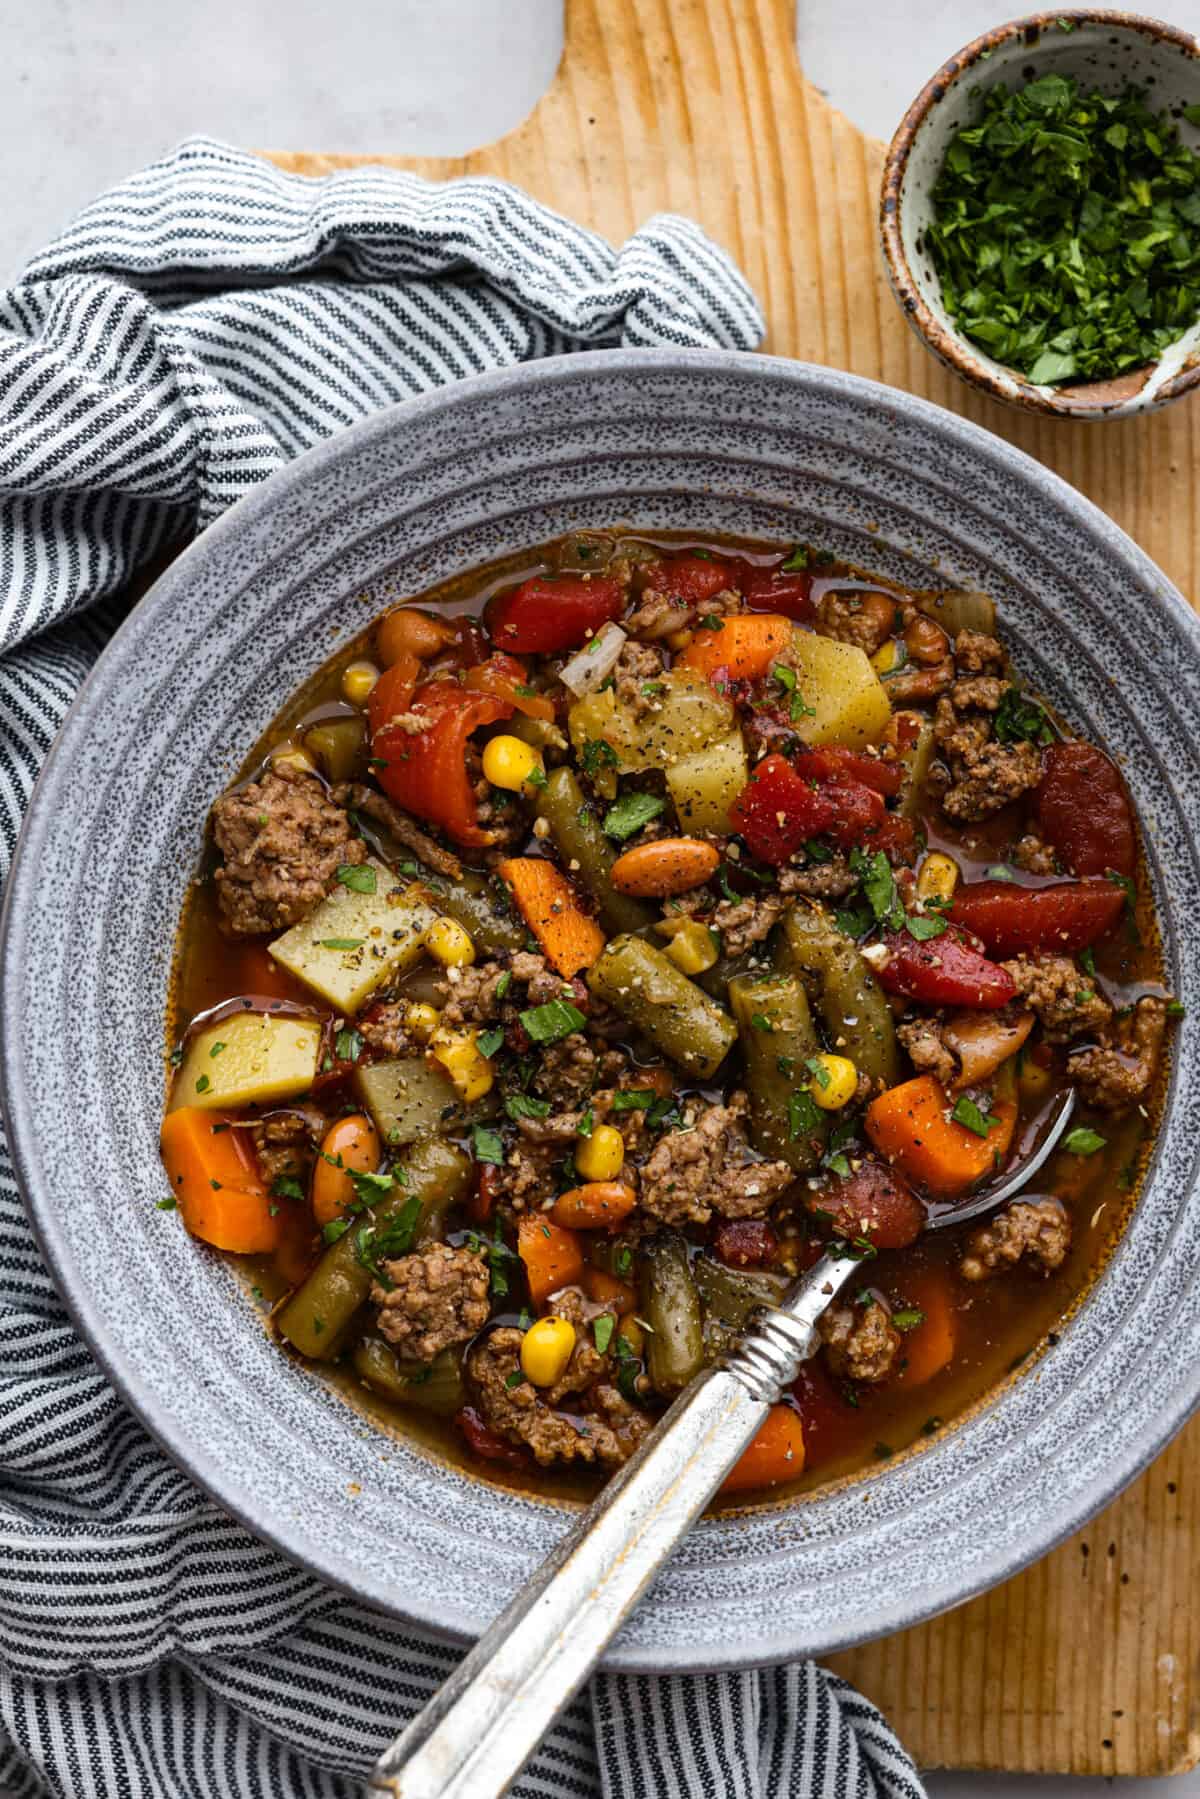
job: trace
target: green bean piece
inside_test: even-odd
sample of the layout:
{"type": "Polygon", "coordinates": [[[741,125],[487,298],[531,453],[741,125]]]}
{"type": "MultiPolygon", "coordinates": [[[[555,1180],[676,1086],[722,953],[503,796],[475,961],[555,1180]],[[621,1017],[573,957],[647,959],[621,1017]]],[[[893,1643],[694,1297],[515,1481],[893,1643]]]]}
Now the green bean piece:
{"type": "Polygon", "coordinates": [[[465,869],[460,879],[454,882],[430,875],[422,874],[422,883],[435,895],[439,908],[464,926],[478,949],[493,953],[500,951],[516,952],[525,946],[529,933],[524,921],[484,877],[465,869]]]}
{"type": "Polygon", "coordinates": [[[644,1246],[640,1272],[640,1302],[644,1319],[649,1328],[645,1358],[650,1379],[657,1393],[670,1399],[683,1389],[704,1364],[703,1325],[700,1297],[691,1274],[687,1244],[677,1232],[662,1233],[644,1246]]]}
{"type": "Polygon", "coordinates": [[[592,994],[610,1005],[667,1057],[702,1079],[712,1079],[738,1035],[734,1020],[686,976],[655,945],[636,937],[622,936],[612,939],[590,971],[586,981],[592,994]]]}
{"type": "Polygon", "coordinates": [[[355,1369],[365,1384],[382,1397],[394,1403],[414,1407],[442,1416],[452,1416],[466,1403],[460,1348],[446,1348],[427,1364],[400,1358],[392,1346],[380,1337],[368,1333],[355,1347],[352,1358],[355,1369]]]}
{"type": "Polygon", "coordinates": [[[918,820],[923,804],[927,778],[935,753],[935,730],[933,720],[926,714],[910,713],[905,716],[920,719],[911,745],[899,752],[898,760],[903,775],[896,806],[897,814],[912,821],[918,820]]]}
{"type": "Polygon", "coordinates": [[[531,717],[521,714],[517,714],[505,723],[504,729],[506,733],[515,737],[542,752],[566,752],[569,748],[567,737],[560,727],[552,720],[531,717]]]}
{"type": "Polygon", "coordinates": [[[610,871],[617,854],[604,833],[598,818],[588,806],[580,784],[571,769],[563,766],[552,771],[538,796],[537,809],[550,827],[550,836],[562,866],[578,879],[583,890],[594,897],[600,921],[607,933],[635,933],[654,923],[656,910],[637,898],[619,893],[611,884],[610,871]]]}
{"type": "Polygon", "coordinates": [[[306,749],[315,756],[328,780],[335,785],[354,779],[360,773],[366,744],[366,721],[359,713],[351,716],[336,716],[320,721],[305,732],[303,742],[306,749]]]}
{"type": "Polygon", "coordinates": [[[750,1133],[753,1144],[765,1157],[783,1161],[798,1173],[809,1172],[819,1164],[829,1129],[829,1116],[816,1107],[809,1092],[810,1077],[804,1064],[822,1050],[803,983],[797,975],[770,975],[758,978],[739,976],[729,984],[730,1004],[739,1029],[745,1065],[745,1080],[750,1102],[750,1133]]]}
{"type": "Polygon", "coordinates": [[[901,1075],[893,1014],[865,958],[822,907],[798,904],[784,920],[780,964],[796,972],[805,982],[822,1019],[833,1052],[850,1058],[860,1073],[866,1075],[881,1088],[896,1085],[901,1075]]]}
{"type": "Polygon", "coordinates": [[[692,1263],[692,1273],[703,1304],[706,1361],[711,1362],[730,1352],[736,1345],[754,1310],[760,1306],[779,1304],[790,1283],[789,1276],[774,1271],[731,1269],[708,1255],[701,1255],[692,1263]]]}
{"type": "Polygon", "coordinates": [[[308,1359],[330,1360],[339,1353],[354,1315],[368,1297],[375,1275],[359,1256],[359,1242],[365,1222],[373,1225],[377,1236],[391,1223],[397,1223],[413,1198],[419,1199],[421,1209],[413,1233],[414,1248],[439,1239],[448,1208],[468,1192],[473,1170],[470,1158],[446,1140],[436,1137],[414,1146],[403,1164],[402,1178],[373,1206],[355,1217],[348,1230],[326,1249],[320,1260],[275,1316],[279,1333],[308,1359]]]}

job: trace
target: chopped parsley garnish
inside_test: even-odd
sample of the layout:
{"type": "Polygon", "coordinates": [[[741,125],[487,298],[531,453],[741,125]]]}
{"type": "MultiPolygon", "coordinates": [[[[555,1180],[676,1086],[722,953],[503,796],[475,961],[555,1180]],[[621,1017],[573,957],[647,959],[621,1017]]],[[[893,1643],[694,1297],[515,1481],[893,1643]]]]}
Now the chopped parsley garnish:
{"type": "Polygon", "coordinates": [[[1166,1007],[1166,1012],[1168,1016],[1176,1018],[1183,1018],[1186,1014],[1186,1008],[1184,1004],[1176,1000],[1171,1000],[1166,1007]]]}
{"type": "Polygon", "coordinates": [[[790,722],[797,723],[806,716],[815,716],[815,709],[806,703],[799,689],[796,672],[785,664],[777,663],[772,666],[771,673],[774,680],[790,696],[789,713],[790,722]]]}
{"type": "Polygon", "coordinates": [[[915,1308],[905,1308],[893,1312],[891,1321],[894,1327],[902,1332],[912,1331],[924,1322],[925,1315],[922,1310],[915,1308]]]}
{"type": "Polygon", "coordinates": [[[988,867],[985,872],[988,878],[1012,883],[1016,878],[1011,868],[1005,864],[996,864],[988,867]]]}
{"type": "Polygon", "coordinates": [[[506,1096],[504,1103],[507,1116],[514,1120],[524,1117],[545,1118],[550,1112],[550,1101],[534,1098],[522,1093],[516,1093],[506,1096]]]}
{"type": "Polygon", "coordinates": [[[856,940],[864,935],[871,927],[874,921],[874,914],[866,904],[858,906],[841,908],[834,911],[834,920],[838,928],[846,935],[856,940]]]}
{"type": "Polygon", "coordinates": [[[297,1178],[284,1174],[279,1174],[273,1181],[271,1191],[273,1195],[297,1201],[303,1202],[306,1196],[303,1186],[297,1178]]]}
{"type": "Polygon", "coordinates": [[[594,1129],[594,1110],[590,1106],[580,1114],[576,1129],[576,1134],[586,1139],[592,1136],[594,1129]]]}
{"type": "Polygon", "coordinates": [[[610,807],[603,821],[603,829],[606,835],[618,841],[624,841],[634,835],[665,810],[665,801],[656,795],[645,793],[632,793],[623,796],[610,807]]]}
{"type": "Polygon", "coordinates": [[[343,864],[336,870],[336,880],[349,890],[366,894],[375,894],[377,887],[377,879],[376,870],[368,865],[343,864]]]}
{"type": "Polygon", "coordinates": [[[477,1037],[476,1042],[479,1053],[486,1058],[491,1058],[503,1045],[505,1038],[504,1030],[498,1028],[493,1028],[482,1033],[477,1037]]]}
{"type": "Polygon", "coordinates": [[[334,1045],[335,1056],[338,1060],[356,1063],[363,1047],[363,1040],[359,1032],[348,1026],[337,1032],[334,1045]]]}
{"type": "Polygon", "coordinates": [[[614,1268],[618,1277],[624,1278],[632,1271],[633,1263],[633,1257],[632,1250],[626,1245],[621,1245],[616,1251],[613,1261],[614,1268]]]}
{"type": "Polygon", "coordinates": [[[500,976],[496,983],[495,996],[497,1000],[501,1000],[507,995],[512,983],[512,970],[505,970],[500,976]]]}
{"type": "Polygon", "coordinates": [[[879,849],[869,855],[857,848],[851,851],[849,863],[852,872],[858,875],[864,895],[878,923],[893,930],[900,930],[905,922],[905,911],[899,895],[891,866],[885,853],[879,849]]]}
{"type": "Polygon", "coordinates": [[[652,1107],[657,1097],[653,1089],[618,1088],[613,1092],[610,1109],[615,1112],[633,1110],[646,1110],[652,1107]]]}
{"type": "Polygon", "coordinates": [[[322,1228],[322,1236],[325,1244],[331,1244],[339,1240],[350,1227],[351,1220],[343,1217],[328,1221],[322,1228]]]}
{"type": "Polygon", "coordinates": [[[527,1378],[524,1373],[519,1367],[509,1373],[505,1378],[505,1385],[507,1389],[512,1389],[524,1383],[527,1378]]]}
{"type": "Polygon", "coordinates": [[[906,917],[905,925],[909,934],[918,941],[926,941],[943,933],[947,927],[945,919],[935,915],[925,914],[913,914],[906,917]]]}
{"type": "Polygon", "coordinates": [[[211,1084],[210,1078],[207,1074],[203,1074],[195,1081],[195,1091],[202,1094],[210,1090],[211,1084]]]}
{"type": "Polygon", "coordinates": [[[541,1044],[552,1044],[583,1028],[585,1024],[585,1016],[572,1004],[560,998],[523,1011],[520,1015],[520,1022],[532,1041],[541,1044]]]}
{"type": "Polygon", "coordinates": [[[822,1060],[818,1057],[806,1058],[804,1066],[823,1092],[829,1087],[831,1078],[829,1071],[822,1060]]]}
{"type": "Polygon", "coordinates": [[[1001,1121],[993,1115],[984,1113],[978,1104],[964,1094],[957,1101],[950,1115],[952,1120],[981,1138],[986,1139],[990,1130],[1001,1121]]]}
{"type": "Polygon", "coordinates": [[[350,951],[363,946],[364,938],[334,937],[318,941],[321,947],[337,951],[350,951]]]}
{"type": "Polygon", "coordinates": [[[1002,697],[994,718],[994,730],[997,740],[1006,743],[1024,741],[1045,745],[1054,741],[1054,734],[1045,711],[1039,702],[1024,694],[1016,684],[1010,684],[1002,697]]]}
{"type": "Polygon", "coordinates": [[[597,1352],[602,1355],[606,1353],[612,1338],[615,1324],[613,1317],[609,1313],[596,1318],[593,1325],[593,1330],[595,1345],[597,1352]]]}
{"type": "Polygon", "coordinates": [[[771,1019],[761,1012],[756,1012],[751,1015],[750,1023],[755,1030],[765,1033],[772,1033],[775,1027],[771,1019]]]}
{"type": "Polygon", "coordinates": [[[223,1041],[216,1041],[210,1049],[210,1058],[214,1058],[225,1050],[227,1046],[223,1041]]]}
{"type": "Polygon", "coordinates": [[[1150,111],[1143,92],[1131,87],[1118,97],[1082,91],[1074,78],[1049,72],[1010,92],[1002,83],[985,92],[977,120],[953,138],[933,190],[933,218],[923,234],[941,281],[943,303],[959,329],[998,361],[1019,369],[1038,385],[1104,379],[1150,364],[1198,318],[1200,303],[1200,158],[1180,143],[1169,115],[1150,111]]]}
{"type": "Polygon", "coordinates": [[[782,572],[798,572],[806,569],[809,565],[809,549],[803,545],[796,545],[780,566],[782,572]]]}
{"type": "Polygon", "coordinates": [[[1078,1127],[1068,1133],[1063,1140],[1063,1148],[1068,1153],[1085,1157],[1096,1153],[1106,1146],[1107,1140],[1092,1129],[1085,1127],[1078,1127]]]}
{"type": "Polygon", "coordinates": [[[631,1403],[637,1403],[639,1399],[638,1384],[642,1369],[641,1360],[634,1352],[624,1337],[619,1334],[615,1338],[613,1345],[617,1365],[616,1374],[618,1391],[631,1403]]]}
{"type": "Polygon", "coordinates": [[[804,1088],[793,1091],[788,1098],[788,1117],[789,1139],[793,1141],[812,1134],[818,1127],[820,1114],[810,1092],[804,1088]]]}
{"type": "Polygon", "coordinates": [[[604,768],[615,769],[618,765],[618,755],[605,739],[590,739],[583,744],[580,754],[580,761],[585,774],[594,782],[604,768]]]}
{"type": "Polygon", "coordinates": [[[171,1211],[177,1209],[177,1200],[173,1195],[170,1195],[155,1202],[156,1208],[165,1211],[171,1211]]]}
{"type": "Polygon", "coordinates": [[[1088,976],[1094,979],[1097,973],[1095,962],[1094,953],[1091,947],[1087,947],[1078,953],[1079,965],[1088,976]]]}
{"type": "Polygon", "coordinates": [[[418,1196],[412,1194],[396,1212],[379,1224],[369,1221],[361,1226],[355,1237],[355,1252],[358,1262],[382,1278],[381,1263],[407,1254],[411,1249],[421,1211],[421,1202],[418,1196]]]}
{"type": "Polygon", "coordinates": [[[499,1132],[491,1128],[476,1124],[472,1130],[472,1146],[475,1162],[502,1165],[505,1159],[504,1144],[499,1132]]]}

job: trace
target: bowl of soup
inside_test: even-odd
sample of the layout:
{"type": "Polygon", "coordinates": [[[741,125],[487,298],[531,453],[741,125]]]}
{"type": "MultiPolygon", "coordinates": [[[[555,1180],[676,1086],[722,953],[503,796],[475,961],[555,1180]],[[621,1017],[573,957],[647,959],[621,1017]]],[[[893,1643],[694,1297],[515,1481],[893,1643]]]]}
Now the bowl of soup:
{"type": "Polygon", "coordinates": [[[428,1625],[474,1634],[522,1582],[576,1509],[633,1453],[678,1391],[832,1242],[853,1247],[863,1270],[821,1323],[821,1347],[611,1653],[622,1667],[728,1666],[842,1646],[953,1604],[1047,1549],[1129,1479],[1192,1408],[1193,1170],[1184,1050],[1195,965],[1176,926],[1195,898],[1194,618],[1156,569],[1088,503],[1016,451],[933,407],[854,378],[765,358],[636,352],[575,357],[472,381],[360,425],[262,486],[169,569],[109,647],[51,755],[10,884],[5,941],[6,1109],[34,1227],[75,1318],[125,1397],[183,1465],[249,1525],[324,1577],[428,1625]],[[1017,1163],[1066,1089],[1076,1109],[1057,1153],[1001,1212],[955,1223],[982,1182],[1017,1163]]]}

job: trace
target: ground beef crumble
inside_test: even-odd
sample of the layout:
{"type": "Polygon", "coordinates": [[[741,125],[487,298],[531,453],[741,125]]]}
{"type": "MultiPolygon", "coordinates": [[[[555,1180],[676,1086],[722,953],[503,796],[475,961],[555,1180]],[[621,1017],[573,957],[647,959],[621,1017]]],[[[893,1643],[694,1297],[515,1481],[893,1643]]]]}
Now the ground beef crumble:
{"type": "Polygon", "coordinates": [[[971,1235],[959,1272],[965,1280],[976,1283],[988,1279],[991,1275],[1024,1259],[1045,1275],[1058,1269],[1065,1260],[1071,1241],[1071,1219],[1061,1200],[1052,1196],[1034,1200],[1013,1202],[971,1235]]]}
{"type": "Polygon", "coordinates": [[[371,819],[382,827],[398,843],[409,849],[429,868],[450,879],[459,880],[463,868],[457,856],[443,848],[406,813],[378,790],[358,782],[345,782],[333,789],[333,797],[337,803],[371,819]]]}
{"type": "Polygon", "coordinates": [[[423,1252],[417,1252],[383,1263],[383,1271],[392,1284],[389,1290],[378,1283],[371,1288],[371,1301],[379,1307],[378,1328],[402,1357],[428,1363],[442,1350],[472,1337],[486,1324],[489,1314],[489,1275],[485,1253],[438,1244],[423,1252]]]}
{"type": "Polygon", "coordinates": [[[294,1111],[281,1111],[261,1116],[251,1127],[251,1136],[262,1179],[270,1189],[279,1178],[288,1178],[306,1185],[315,1159],[317,1135],[313,1125],[303,1113],[294,1111]]]}
{"type": "Polygon", "coordinates": [[[1079,1037],[1096,1035],[1112,1018],[1112,1009],[1091,978],[1083,974],[1071,958],[1062,956],[1031,956],[1024,954],[1002,964],[1015,983],[1018,995],[1037,1017],[1047,1043],[1065,1043],[1079,1037]]]}
{"type": "Polygon", "coordinates": [[[365,1045],[382,1056],[396,1058],[414,1055],[418,1047],[407,1031],[404,1022],[407,1006],[399,1002],[385,1002],[373,1006],[356,1020],[357,1029],[365,1045]]]}
{"type": "Polygon", "coordinates": [[[1053,848],[1046,844],[1034,833],[1025,833],[1012,848],[1012,861],[1020,868],[1030,873],[1050,877],[1060,872],[1057,856],[1053,848]]]}
{"type": "Polygon", "coordinates": [[[934,1016],[922,1015],[897,1026],[897,1036],[918,1073],[932,1073],[944,1086],[949,1087],[957,1077],[959,1064],[957,1058],[945,1041],[942,1032],[941,1021],[934,1016]]]}
{"type": "Polygon", "coordinates": [[[831,1370],[838,1378],[863,1383],[876,1383],[887,1379],[893,1369],[903,1339],[892,1324],[889,1308],[872,1298],[869,1303],[834,1307],[823,1313],[818,1325],[826,1360],[831,1370]]]}
{"type": "Polygon", "coordinates": [[[796,1180],[793,1172],[783,1161],[750,1161],[744,1122],[749,1104],[745,1092],[732,1093],[728,1103],[702,1106],[691,1129],[672,1132],[661,1140],[640,1170],[640,1197],[642,1209],[666,1224],[706,1223],[715,1211],[725,1218],[763,1216],[776,1198],[796,1180]]]}
{"type": "Polygon", "coordinates": [[[306,916],[331,891],[339,865],[363,863],[367,853],[361,838],[354,835],[346,812],[330,800],[316,777],[282,763],[238,791],[221,796],[212,807],[213,835],[224,862],[213,873],[224,927],[235,937],[283,930],[306,916]]]}
{"type": "Polygon", "coordinates": [[[861,648],[869,656],[877,652],[893,633],[897,617],[897,602],[889,596],[872,592],[839,593],[835,591],[826,593],[818,603],[816,629],[820,634],[861,648]]]}
{"type": "Polygon", "coordinates": [[[448,971],[446,977],[438,985],[436,1002],[442,1012],[442,1025],[449,1029],[486,1029],[490,1024],[515,1024],[521,1010],[576,992],[572,985],[554,972],[540,954],[520,950],[508,956],[448,971]]]}
{"type": "Polygon", "coordinates": [[[951,780],[942,793],[941,804],[948,818],[976,822],[991,815],[1037,785],[1041,777],[1041,756],[1036,746],[1028,742],[1003,744],[994,737],[994,721],[990,711],[981,709],[972,697],[960,707],[952,695],[962,689],[965,696],[975,694],[983,683],[958,681],[950,694],[938,699],[935,714],[935,739],[940,754],[948,766],[951,780]]]}
{"type": "Polygon", "coordinates": [[[665,665],[663,654],[657,648],[631,640],[623,646],[614,670],[616,702],[631,712],[634,718],[639,721],[654,711],[658,702],[656,693],[645,691],[648,686],[652,688],[662,681],[665,665]]]}
{"type": "Polygon", "coordinates": [[[1067,1076],[1075,1082],[1085,1103],[1103,1111],[1121,1112],[1141,1102],[1153,1084],[1165,1035],[1167,1002],[1155,996],[1144,996],[1131,1011],[1118,1016],[1101,1035],[1100,1044],[1073,1052],[1067,1061],[1067,1076]]]}

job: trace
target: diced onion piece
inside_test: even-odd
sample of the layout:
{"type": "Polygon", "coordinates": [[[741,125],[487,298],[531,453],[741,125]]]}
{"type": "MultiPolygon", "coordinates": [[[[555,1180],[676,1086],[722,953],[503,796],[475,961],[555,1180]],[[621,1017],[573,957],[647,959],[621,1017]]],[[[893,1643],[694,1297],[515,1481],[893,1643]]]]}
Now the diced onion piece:
{"type": "Polygon", "coordinates": [[[571,658],[561,671],[560,676],[563,683],[578,696],[596,691],[612,671],[627,640],[627,634],[617,625],[608,623],[579,651],[571,658]]]}

